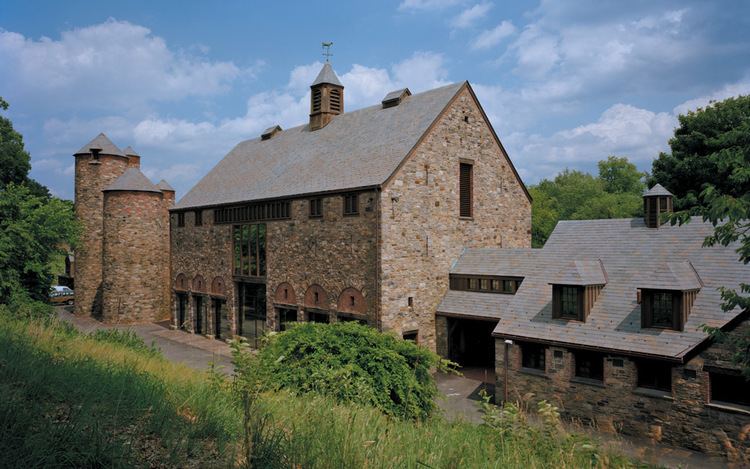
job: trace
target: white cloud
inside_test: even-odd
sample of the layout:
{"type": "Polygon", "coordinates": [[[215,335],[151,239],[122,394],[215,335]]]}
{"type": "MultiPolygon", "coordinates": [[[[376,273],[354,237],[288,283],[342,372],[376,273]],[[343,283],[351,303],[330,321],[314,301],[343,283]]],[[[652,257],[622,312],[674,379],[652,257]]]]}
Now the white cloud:
{"type": "Polygon", "coordinates": [[[739,82],[725,85],[721,88],[707,95],[686,101],[675,107],[673,111],[675,115],[683,114],[704,107],[714,101],[720,101],[732,97],[741,95],[745,96],[750,94],[750,79],[746,79],[739,82]]]}
{"type": "Polygon", "coordinates": [[[175,100],[190,96],[210,96],[227,91],[232,82],[245,74],[252,74],[251,69],[243,69],[231,62],[212,61],[204,57],[170,49],[162,38],[154,35],[147,28],[124,21],[110,19],[103,23],[62,32],[60,38],[56,40],[45,37],[36,40],[17,33],[0,29],[0,62],[4,71],[0,74],[0,86],[5,90],[6,98],[44,106],[48,103],[74,107],[79,110],[88,109],[126,110],[141,107],[151,102],[175,100]]]}
{"type": "Polygon", "coordinates": [[[464,0],[403,0],[398,7],[399,10],[439,10],[462,3],[464,0]]]}
{"type": "Polygon", "coordinates": [[[504,20],[499,25],[492,29],[486,30],[479,34],[472,44],[472,49],[488,49],[498,45],[502,40],[514,34],[516,30],[515,26],[510,21],[504,20]]]}
{"type": "Polygon", "coordinates": [[[456,29],[464,29],[473,26],[476,22],[484,17],[493,8],[493,4],[489,2],[485,2],[476,4],[469,8],[464,10],[456,17],[451,22],[451,26],[456,29]]]}

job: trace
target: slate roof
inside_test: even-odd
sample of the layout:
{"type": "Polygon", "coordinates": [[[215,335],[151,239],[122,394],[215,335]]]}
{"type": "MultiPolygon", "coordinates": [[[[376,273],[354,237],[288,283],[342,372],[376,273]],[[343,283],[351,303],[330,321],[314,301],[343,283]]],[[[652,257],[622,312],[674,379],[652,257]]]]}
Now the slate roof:
{"type": "Polygon", "coordinates": [[[432,123],[466,82],[445,86],[414,95],[397,106],[384,109],[380,104],[336,116],[327,126],[311,132],[307,124],[286,130],[265,141],[257,138],[241,142],[226,156],[175,205],[176,209],[215,205],[369,187],[383,184],[396,169],[432,123]]]}
{"type": "Polygon", "coordinates": [[[175,192],[175,190],[165,179],[161,179],[159,183],[157,184],[157,188],[158,188],[163,191],[168,191],[175,192]]]}
{"type": "Polygon", "coordinates": [[[658,183],[650,189],[644,192],[643,197],[659,196],[674,196],[668,190],[658,183]]]}
{"type": "Polygon", "coordinates": [[[323,83],[332,84],[340,86],[343,86],[339,80],[330,63],[325,63],[323,67],[314,81],[311,86],[314,86],[323,83]]]}
{"type": "Polygon", "coordinates": [[[102,191],[123,191],[146,192],[162,192],[159,188],[149,181],[147,177],[136,167],[129,168],[111,184],[102,191]]]}
{"type": "Polygon", "coordinates": [[[90,154],[92,149],[99,149],[101,155],[107,155],[126,156],[125,153],[116,146],[104,133],[100,133],[100,134],[76,152],[74,155],[90,154]]]}
{"type": "Polygon", "coordinates": [[[513,296],[509,294],[485,293],[449,290],[444,297],[436,310],[439,314],[448,316],[463,317],[471,319],[491,319],[498,320],[506,308],[513,296]]]}
{"type": "Polygon", "coordinates": [[[568,263],[557,276],[554,276],[549,279],[549,283],[554,284],[583,286],[592,285],[603,285],[607,283],[606,278],[606,273],[603,268],[602,261],[598,260],[573,260],[568,263]]]}
{"type": "MultiPolygon", "coordinates": [[[[742,312],[738,308],[730,312],[722,312],[719,287],[737,288],[740,282],[750,278],[750,266],[739,262],[735,246],[702,247],[703,239],[713,232],[713,226],[694,216],[690,223],[680,226],[662,226],[658,229],[647,228],[642,219],[560,221],[544,247],[528,255],[529,250],[499,249],[467,250],[456,264],[466,274],[473,262],[475,273],[491,273],[495,275],[517,275],[523,270],[524,279],[516,294],[505,304],[497,306],[499,320],[493,334],[502,337],[551,343],[610,351],[614,353],[649,356],[680,361],[708,337],[701,329],[702,324],[717,327],[723,327],[742,312]],[[559,276],[584,255],[587,259],[600,258],[608,279],[585,323],[552,318],[551,309],[552,287],[549,279],[559,276]],[[637,300],[637,288],[645,288],[644,282],[663,279],[668,270],[666,280],[678,282],[681,287],[701,285],[683,331],[656,329],[641,329],[641,310],[637,300]]],[[[448,305],[445,309],[463,309],[472,315],[478,309],[453,298],[455,292],[450,292],[443,301],[448,305]]]]}
{"type": "Polygon", "coordinates": [[[691,290],[700,289],[703,285],[701,280],[697,273],[689,261],[682,261],[678,262],[667,262],[655,267],[653,271],[643,273],[639,284],[641,288],[668,290],[691,290]]]}
{"type": "Polygon", "coordinates": [[[133,146],[127,146],[123,151],[124,154],[128,156],[141,156],[131,147],[133,146]]]}

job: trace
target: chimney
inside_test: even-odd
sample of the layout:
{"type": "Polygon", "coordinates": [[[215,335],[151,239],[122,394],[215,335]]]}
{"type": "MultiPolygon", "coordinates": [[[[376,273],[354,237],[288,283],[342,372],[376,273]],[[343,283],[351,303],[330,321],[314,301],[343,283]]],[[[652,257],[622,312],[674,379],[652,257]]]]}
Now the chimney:
{"type": "Polygon", "coordinates": [[[310,130],[314,131],[324,127],[337,115],[343,113],[344,109],[344,87],[339,80],[332,68],[330,63],[326,62],[315,80],[311,86],[311,99],[310,130]]]}
{"type": "Polygon", "coordinates": [[[673,210],[673,195],[669,191],[659,184],[657,184],[643,194],[644,208],[644,220],[647,227],[652,228],[658,228],[661,224],[661,215],[664,213],[671,213],[673,210]]]}

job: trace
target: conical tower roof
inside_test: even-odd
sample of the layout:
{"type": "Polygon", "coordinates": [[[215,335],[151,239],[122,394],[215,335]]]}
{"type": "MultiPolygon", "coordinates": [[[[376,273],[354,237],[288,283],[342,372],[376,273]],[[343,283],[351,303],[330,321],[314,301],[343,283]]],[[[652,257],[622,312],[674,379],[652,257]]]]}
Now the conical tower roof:
{"type": "Polygon", "coordinates": [[[661,185],[657,183],[657,184],[643,194],[644,197],[661,196],[672,196],[674,195],[661,185]]]}
{"type": "Polygon", "coordinates": [[[148,179],[138,168],[130,167],[110,185],[103,190],[104,192],[113,191],[153,192],[161,193],[160,189],[152,183],[148,179]]]}
{"type": "Polygon", "coordinates": [[[161,180],[157,185],[158,188],[163,191],[168,191],[175,192],[175,190],[165,179],[161,179],[161,180]]]}
{"type": "Polygon", "coordinates": [[[331,84],[344,87],[339,80],[330,63],[326,62],[311,86],[316,86],[316,85],[325,83],[327,84],[331,84]]]}
{"type": "Polygon", "coordinates": [[[123,153],[127,156],[135,156],[140,157],[140,155],[131,147],[133,146],[127,146],[123,151],[123,153]]]}
{"type": "Polygon", "coordinates": [[[116,146],[104,133],[100,133],[100,134],[84,146],[73,155],[91,154],[93,149],[98,149],[101,154],[105,155],[126,156],[125,153],[116,146]]]}

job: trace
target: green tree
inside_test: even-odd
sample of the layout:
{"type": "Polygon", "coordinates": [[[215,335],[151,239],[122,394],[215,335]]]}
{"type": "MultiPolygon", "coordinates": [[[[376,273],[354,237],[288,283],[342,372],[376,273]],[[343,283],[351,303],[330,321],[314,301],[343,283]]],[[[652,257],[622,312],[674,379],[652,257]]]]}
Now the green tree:
{"type": "Polygon", "coordinates": [[[715,193],[740,198],[750,192],[750,96],[741,96],[716,103],[704,108],[679,116],[679,125],[669,143],[672,153],[663,153],[654,161],[650,180],[651,184],[660,183],[675,195],[674,205],[676,210],[689,210],[698,215],[708,208],[708,200],[700,194],[710,185],[715,193]]]}
{"type": "Polygon", "coordinates": [[[629,193],[639,195],[645,187],[643,181],[646,173],[638,171],[637,167],[625,157],[609,156],[607,160],[603,160],[598,162],[599,178],[602,182],[604,190],[609,193],[629,193]]]}
{"type": "MultiPolygon", "coordinates": [[[[662,153],[654,162],[652,181],[660,183],[676,195],[675,207],[681,209],[671,217],[672,223],[688,223],[691,215],[701,215],[704,222],[711,222],[715,228],[713,234],[704,241],[705,245],[736,246],[739,262],[750,263],[750,96],[741,96],[716,103],[678,117],[680,124],[670,142],[671,154],[662,153]]],[[[750,380],[750,334],[727,334],[717,329],[707,328],[717,339],[729,342],[735,350],[733,357],[735,363],[741,366],[746,377],[750,380]]],[[[738,290],[722,288],[723,310],[728,311],[738,308],[750,311],[750,283],[742,282],[738,290]]]]}
{"type": "MultiPolygon", "coordinates": [[[[46,187],[34,180],[29,178],[28,174],[31,168],[29,153],[25,150],[22,136],[13,127],[11,120],[6,117],[0,115],[0,189],[9,184],[23,184],[29,187],[34,194],[44,197],[49,197],[50,195],[46,187]]],[[[10,105],[0,96],[0,109],[7,110],[10,105]]]]}

